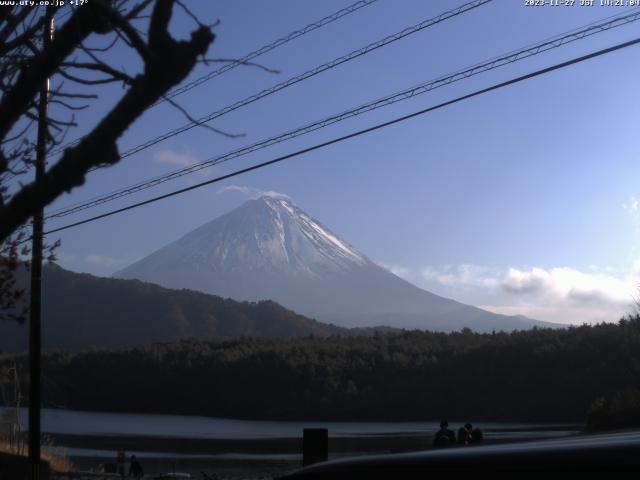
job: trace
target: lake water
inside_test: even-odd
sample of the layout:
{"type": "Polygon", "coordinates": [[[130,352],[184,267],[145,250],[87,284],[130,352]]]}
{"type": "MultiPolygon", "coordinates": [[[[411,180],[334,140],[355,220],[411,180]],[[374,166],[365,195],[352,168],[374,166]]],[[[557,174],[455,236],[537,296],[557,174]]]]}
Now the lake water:
{"type": "MultiPolygon", "coordinates": [[[[438,425],[438,421],[400,422],[329,422],[241,420],[192,416],[89,412],[64,410],[42,409],[42,431],[51,437],[56,447],[50,447],[71,457],[75,464],[87,469],[106,461],[113,461],[116,450],[123,449],[154,465],[157,471],[165,471],[177,462],[183,471],[202,469],[218,471],[224,463],[226,469],[241,464],[245,469],[252,461],[265,471],[275,468],[276,472],[299,465],[301,457],[302,429],[312,427],[327,428],[329,432],[331,457],[368,453],[412,451],[428,448],[438,425]]],[[[575,425],[505,423],[479,423],[478,427],[484,431],[486,442],[495,442],[563,437],[579,433],[580,427],[575,425]]],[[[21,409],[21,420],[26,430],[28,417],[26,409],[21,409]]],[[[457,430],[465,421],[450,421],[450,428],[457,430]]]]}
{"type": "MultiPolygon", "coordinates": [[[[422,435],[433,434],[439,427],[438,421],[396,422],[332,422],[298,421],[268,421],[242,420],[208,417],[171,415],[89,412],[51,409],[43,409],[41,415],[42,433],[78,435],[119,436],[137,436],[216,439],[235,439],[239,440],[293,438],[301,437],[303,428],[328,428],[331,437],[422,435]]],[[[544,438],[574,434],[580,427],[576,425],[510,423],[495,423],[488,422],[477,425],[485,432],[487,438],[499,439],[524,438],[544,438]]],[[[28,429],[28,414],[26,409],[21,409],[21,421],[24,427],[28,429]]],[[[450,421],[450,428],[456,429],[465,422],[450,421]]]]}

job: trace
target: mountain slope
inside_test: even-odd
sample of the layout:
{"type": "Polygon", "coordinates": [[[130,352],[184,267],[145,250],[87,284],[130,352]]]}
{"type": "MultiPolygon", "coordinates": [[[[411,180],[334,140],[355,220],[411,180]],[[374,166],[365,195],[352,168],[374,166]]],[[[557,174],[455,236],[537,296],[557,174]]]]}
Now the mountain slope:
{"type": "MultiPolygon", "coordinates": [[[[190,290],[171,290],[141,281],[104,278],[70,272],[53,264],[44,268],[42,306],[43,345],[45,349],[82,350],[92,346],[101,347],[135,346],[155,342],[172,342],[182,338],[191,338],[224,340],[247,336],[282,338],[302,337],[313,335],[321,337],[346,332],[341,328],[311,320],[270,301],[255,303],[242,303],[190,290]]],[[[25,351],[27,346],[28,326],[0,321],[0,351],[25,351]]]]}
{"type": "Polygon", "coordinates": [[[271,299],[304,315],[343,326],[370,326],[385,325],[402,328],[416,328],[450,331],[468,327],[478,331],[522,329],[547,324],[522,317],[498,315],[427,292],[394,275],[376,264],[287,199],[265,196],[248,202],[238,208],[206,224],[117,273],[115,277],[140,279],[172,288],[188,288],[240,300],[271,299]]]}

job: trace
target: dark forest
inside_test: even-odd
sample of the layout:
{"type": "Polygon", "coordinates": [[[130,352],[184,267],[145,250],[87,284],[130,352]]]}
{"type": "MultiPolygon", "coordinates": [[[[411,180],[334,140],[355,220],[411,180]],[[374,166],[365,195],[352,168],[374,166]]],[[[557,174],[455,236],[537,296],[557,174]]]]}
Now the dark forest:
{"type": "MultiPolygon", "coordinates": [[[[187,414],[223,417],[269,419],[394,420],[432,420],[442,418],[479,421],[584,422],[589,414],[591,428],[600,428],[612,423],[623,427],[638,422],[640,375],[640,316],[622,319],[618,324],[573,327],[566,329],[538,329],[508,333],[478,334],[468,330],[449,334],[415,331],[381,333],[368,337],[342,337],[291,339],[244,338],[226,342],[184,341],[121,349],[94,349],[80,353],[51,352],[44,359],[45,406],[85,410],[187,414]]],[[[17,362],[20,371],[26,371],[26,357],[6,354],[0,357],[0,369],[17,362]]],[[[4,391],[11,391],[7,382],[4,391]]]]}

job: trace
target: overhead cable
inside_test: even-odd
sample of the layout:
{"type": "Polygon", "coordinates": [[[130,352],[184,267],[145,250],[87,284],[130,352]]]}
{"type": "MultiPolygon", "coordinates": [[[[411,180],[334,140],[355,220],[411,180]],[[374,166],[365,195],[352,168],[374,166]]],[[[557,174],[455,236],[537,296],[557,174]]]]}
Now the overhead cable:
{"type": "Polygon", "coordinates": [[[111,216],[184,193],[246,173],[253,171],[314,151],[381,129],[472,98],[490,92],[539,76],[558,70],[635,45],[640,44],[640,36],[638,38],[600,50],[517,77],[507,81],[496,84],[430,107],[339,137],[252,166],[248,167],[184,188],[177,190],[143,201],[139,202],[54,229],[47,231],[45,235],[55,233],[111,216]]]}
{"type": "Polygon", "coordinates": [[[190,122],[182,126],[167,132],[136,146],[122,153],[120,157],[125,158],[140,152],[152,146],[190,130],[195,127],[205,124],[243,107],[322,73],[374,51],[408,36],[472,10],[490,2],[494,0],[474,0],[456,8],[442,13],[432,18],[423,21],[394,34],[360,48],[288,79],[273,86],[251,95],[241,100],[201,117],[194,122],[190,122]]]}
{"type": "Polygon", "coordinates": [[[52,212],[46,218],[59,218],[121,198],[181,177],[297,137],[376,109],[409,99],[463,79],[519,61],[616,27],[640,20],[640,9],[633,13],[617,17],[609,21],[590,26],[581,30],[560,36],[493,58],[489,60],[381,98],[269,138],[254,143],[224,154],[211,157],[203,162],[171,172],[167,174],[126,187],[52,212]]]}
{"type": "MultiPolygon", "coordinates": [[[[372,4],[379,0],[360,0],[348,6],[318,20],[292,32],[287,35],[259,48],[240,58],[232,61],[200,77],[165,94],[163,98],[159,99],[152,107],[164,102],[168,99],[182,94],[200,85],[234,69],[239,66],[248,64],[258,57],[282,46],[306,34],[332,23],[337,20],[372,4]]],[[[72,146],[76,145],[83,139],[81,137],[53,150],[51,154],[57,154],[72,146]]]]}

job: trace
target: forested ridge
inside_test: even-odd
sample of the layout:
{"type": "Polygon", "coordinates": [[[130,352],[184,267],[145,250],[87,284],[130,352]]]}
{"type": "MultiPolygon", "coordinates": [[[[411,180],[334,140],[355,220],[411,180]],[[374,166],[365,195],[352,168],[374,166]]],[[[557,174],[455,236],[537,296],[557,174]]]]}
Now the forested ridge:
{"type": "MultiPolygon", "coordinates": [[[[590,406],[598,398],[640,388],[640,317],[636,316],[613,324],[573,327],[566,329],[538,329],[508,333],[479,334],[466,330],[450,334],[415,331],[381,333],[368,337],[342,337],[291,339],[246,338],[227,342],[185,341],[122,349],[96,349],[80,353],[49,353],[44,360],[45,405],[87,410],[170,413],[258,419],[431,420],[446,417],[452,419],[548,422],[584,421],[590,406]]],[[[16,361],[21,371],[25,372],[25,356],[0,355],[0,369],[16,361]]]]}
{"type": "MultiPolygon", "coordinates": [[[[346,332],[343,328],[309,319],[272,301],[242,302],[190,290],[174,290],[136,280],[105,278],[68,271],[54,264],[45,266],[43,277],[43,345],[46,350],[58,349],[80,351],[94,346],[107,348],[130,347],[153,342],[169,342],[184,338],[199,338],[227,340],[245,335],[282,338],[301,337],[309,335],[324,336],[346,332]]],[[[0,351],[25,352],[28,345],[28,327],[14,322],[0,322],[0,351]]],[[[22,283],[28,285],[24,272],[22,283]]]]}

